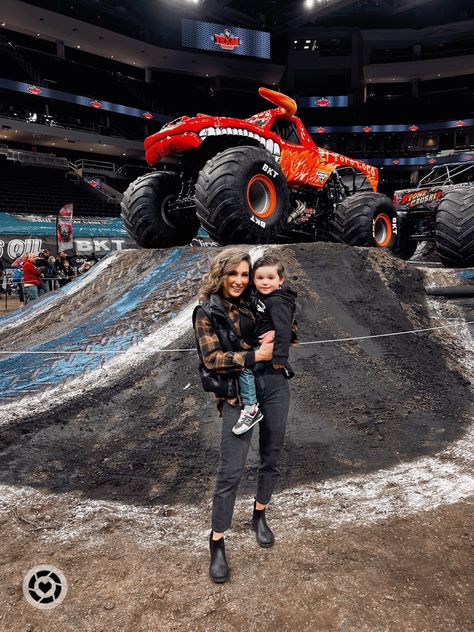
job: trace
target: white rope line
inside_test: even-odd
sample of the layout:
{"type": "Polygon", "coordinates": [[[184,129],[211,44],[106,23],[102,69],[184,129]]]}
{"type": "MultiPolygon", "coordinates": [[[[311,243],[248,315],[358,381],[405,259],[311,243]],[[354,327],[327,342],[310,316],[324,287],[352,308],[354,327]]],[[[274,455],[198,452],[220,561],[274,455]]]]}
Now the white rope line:
{"type": "MultiPolygon", "coordinates": [[[[468,325],[474,325],[474,321],[461,321],[461,322],[448,324],[434,327],[379,334],[354,337],[300,342],[298,346],[306,345],[319,344],[335,343],[370,339],[411,334],[416,334],[431,331],[446,329],[468,325]]],[[[61,355],[65,354],[72,355],[95,355],[129,353],[144,353],[140,350],[127,349],[125,350],[113,350],[108,350],[70,351],[66,350],[60,351],[16,351],[0,350],[0,354],[7,355],[35,354],[52,355],[61,355]]],[[[165,348],[154,350],[154,353],[169,352],[189,352],[196,351],[196,348],[165,348]]]]}

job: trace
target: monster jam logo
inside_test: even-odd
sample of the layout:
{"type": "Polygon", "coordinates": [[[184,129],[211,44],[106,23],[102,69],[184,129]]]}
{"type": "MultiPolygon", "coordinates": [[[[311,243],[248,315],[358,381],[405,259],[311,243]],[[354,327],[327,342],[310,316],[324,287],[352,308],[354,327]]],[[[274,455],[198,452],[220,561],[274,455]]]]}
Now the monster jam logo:
{"type": "Polygon", "coordinates": [[[215,44],[219,46],[224,50],[233,50],[240,45],[240,38],[238,37],[232,36],[230,29],[225,28],[222,34],[215,34],[211,39],[215,44]]]}
{"type": "Polygon", "coordinates": [[[401,201],[401,205],[407,205],[412,207],[418,204],[424,204],[437,201],[442,198],[443,192],[440,190],[421,189],[421,190],[411,192],[403,195],[401,201]]]}

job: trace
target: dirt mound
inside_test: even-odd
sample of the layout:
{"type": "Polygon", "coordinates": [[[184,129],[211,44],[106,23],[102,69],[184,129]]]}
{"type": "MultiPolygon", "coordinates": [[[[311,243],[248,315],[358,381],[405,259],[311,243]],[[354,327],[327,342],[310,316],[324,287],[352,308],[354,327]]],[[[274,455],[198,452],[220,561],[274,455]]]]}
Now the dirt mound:
{"type": "MultiPolygon", "coordinates": [[[[8,402],[3,408],[2,440],[8,448],[0,468],[1,481],[60,491],[80,490],[89,497],[140,503],[200,502],[209,496],[218,452],[219,430],[214,401],[200,389],[195,353],[187,351],[161,352],[155,349],[187,349],[195,347],[189,317],[198,282],[215,250],[181,248],[168,251],[139,251],[119,253],[81,289],[70,295],[58,296],[46,311],[40,303],[29,313],[24,312],[2,338],[1,347],[44,352],[40,355],[15,355],[2,360],[1,388],[8,402]]],[[[291,283],[298,291],[302,346],[291,351],[296,375],[291,384],[293,397],[279,489],[352,472],[365,472],[438,451],[461,435],[466,425],[466,378],[455,368],[451,335],[445,331],[319,344],[314,341],[361,337],[438,326],[445,321],[434,318],[428,309],[423,272],[382,252],[323,244],[304,244],[283,248],[291,283]]],[[[254,448],[242,490],[253,490],[257,462],[254,448]]]]}
{"type": "Polygon", "coordinates": [[[18,352],[0,358],[0,512],[3,602],[0,630],[141,631],[269,630],[371,632],[458,632],[472,629],[473,512],[468,499],[474,495],[474,450],[469,382],[474,374],[471,328],[462,322],[474,320],[474,299],[445,300],[426,296],[424,287],[471,282],[473,273],[403,263],[384,252],[325,244],[305,244],[281,248],[289,269],[288,280],[298,291],[302,346],[292,350],[292,400],[281,477],[267,514],[278,541],[270,551],[260,549],[245,524],[249,516],[255,484],[257,431],[237,502],[233,528],[226,537],[232,573],[230,583],[214,587],[207,578],[209,506],[218,456],[220,427],[213,399],[201,391],[190,318],[198,283],[215,249],[121,252],[107,259],[76,283],[0,320],[0,349],[18,352]],[[50,613],[27,605],[20,586],[27,571],[41,563],[56,565],[66,575],[70,589],[64,602],[50,613]],[[382,337],[378,335],[427,328],[420,333],[382,337]]]}

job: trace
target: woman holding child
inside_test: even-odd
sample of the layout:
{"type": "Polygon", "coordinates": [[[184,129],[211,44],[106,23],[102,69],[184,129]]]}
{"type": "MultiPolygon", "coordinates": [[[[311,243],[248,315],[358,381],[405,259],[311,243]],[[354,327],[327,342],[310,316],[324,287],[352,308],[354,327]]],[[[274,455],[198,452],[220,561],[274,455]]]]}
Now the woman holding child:
{"type": "Polygon", "coordinates": [[[274,535],[266,523],[265,508],[270,500],[279,471],[278,467],[284,439],[289,405],[289,389],[287,379],[293,375],[288,359],[296,293],[289,289],[280,287],[283,282],[283,266],[279,258],[269,255],[260,258],[253,267],[253,278],[258,295],[253,297],[251,292],[252,266],[248,252],[240,247],[230,247],[221,252],[211,261],[210,271],[203,278],[200,294],[201,305],[196,308],[193,319],[199,355],[201,359],[203,382],[208,378],[212,385],[206,389],[215,391],[222,421],[221,450],[212,507],[212,529],[210,537],[211,562],[209,571],[211,579],[217,583],[224,583],[230,576],[225,554],[224,533],[230,527],[238,487],[244,468],[255,423],[259,422],[259,441],[260,463],[252,521],[258,544],[264,548],[274,545],[274,535]]]}

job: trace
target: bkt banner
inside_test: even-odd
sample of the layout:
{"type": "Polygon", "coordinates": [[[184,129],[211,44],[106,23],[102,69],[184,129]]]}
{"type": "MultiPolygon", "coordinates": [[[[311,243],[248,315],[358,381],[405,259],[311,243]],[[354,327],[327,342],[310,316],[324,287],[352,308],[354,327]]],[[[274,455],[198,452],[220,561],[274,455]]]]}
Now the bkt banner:
{"type": "MultiPolygon", "coordinates": [[[[0,216],[0,257],[3,263],[7,266],[18,257],[30,252],[37,253],[46,247],[51,253],[56,254],[56,220],[55,216],[19,215],[3,212],[0,216]]],[[[73,248],[77,255],[86,256],[94,255],[103,256],[111,252],[128,248],[138,248],[137,244],[129,237],[125,230],[121,218],[75,218],[73,224],[73,248]]]]}
{"type": "MultiPolygon", "coordinates": [[[[52,253],[56,254],[56,242],[54,237],[44,235],[32,237],[28,237],[17,235],[0,236],[0,258],[3,264],[7,267],[18,257],[28,253],[37,253],[46,248],[52,253]]],[[[129,238],[113,237],[93,238],[82,237],[73,240],[74,250],[77,255],[86,256],[96,255],[101,257],[111,252],[131,248],[138,248],[137,244],[129,238]]]]}

